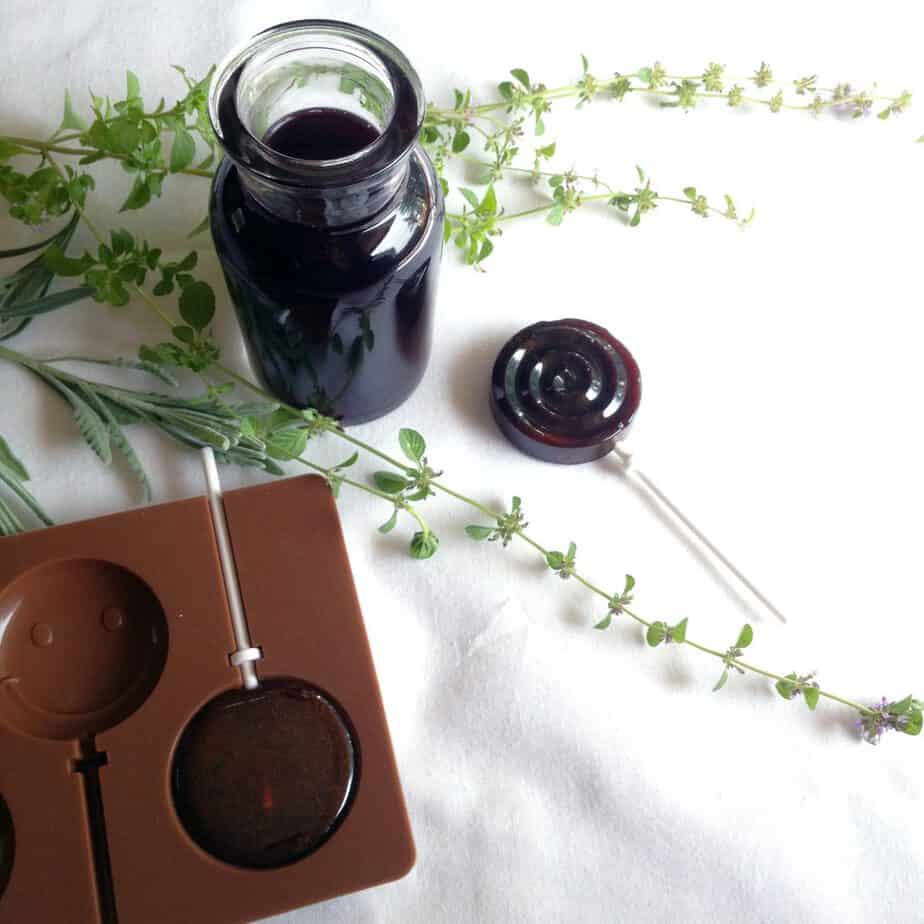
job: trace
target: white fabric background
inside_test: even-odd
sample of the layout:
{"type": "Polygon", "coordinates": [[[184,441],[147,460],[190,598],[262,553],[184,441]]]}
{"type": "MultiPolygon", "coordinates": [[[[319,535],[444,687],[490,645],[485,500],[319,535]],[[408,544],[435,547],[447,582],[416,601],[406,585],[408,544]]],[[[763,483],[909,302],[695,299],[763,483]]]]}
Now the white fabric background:
{"type": "MultiPolygon", "coordinates": [[[[445,258],[433,361],[422,388],[399,412],[357,431],[371,442],[392,447],[400,425],[420,428],[449,484],[501,505],[520,493],[536,536],[554,547],[576,540],[585,571],[615,590],[627,570],[638,578],[637,609],[652,618],[690,618],[690,636],[724,648],[746,618],[756,625],[752,661],[781,671],[819,669],[825,687],[861,699],[922,694],[920,562],[924,492],[921,478],[920,217],[924,203],[924,116],[915,108],[899,120],[850,122],[716,107],[685,114],[632,100],[574,111],[562,104],[547,121],[562,164],[630,185],[639,162],[665,194],[693,184],[718,199],[726,190],[759,215],[747,232],[666,204],[633,232],[602,209],[571,216],[560,229],[529,221],[510,225],[482,276],[445,258]],[[790,616],[787,628],[753,611],[618,476],[613,462],[560,470],[520,456],[496,433],[484,400],[490,363],[504,339],[528,321],[578,314],[606,325],[634,350],[646,389],[633,446],[643,462],[790,616]]],[[[876,749],[856,741],[848,714],[825,702],[812,717],[801,703],[786,704],[760,679],[733,677],[726,691],[710,693],[718,667],[690,650],[647,650],[634,624],[593,632],[602,607],[579,587],[558,581],[522,548],[474,545],[460,531],[473,517],[444,498],[426,505],[443,547],[429,564],[405,558],[406,530],[381,538],[373,529],[388,513],[346,491],[341,508],[418,842],[419,865],[405,881],[284,916],[285,922],[615,922],[706,921],[923,922],[922,741],[894,735],[876,749]]],[[[353,20],[390,36],[415,62],[431,98],[447,100],[454,85],[485,92],[514,65],[553,85],[574,79],[582,51],[597,72],[631,71],[660,57],[673,69],[694,72],[713,59],[749,74],[765,57],[778,73],[924,91],[919,4],[751,3],[568,4],[557,8],[493,3],[139,2],[3,0],[0,10],[0,119],[6,131],[42,134],[57,124],[64,86],[84,105],[87,91],[120,93],[128,66],[139,74],[147,98],[180,93],[171,62],[199,71],[257,28],[304,15],[353,20]]],[[[31,466],[36,493],[60,522],[117,511],[137,502],[125,472],[109,473],[79,441],[62,404],[18,369],[0,367],[0,428],[31,466]]],[[[84,305],[33,326],[15,345],[38,354],[78,350],[130,354],[142,324],[149,338],[160,333],[137,304],[122,312],[84,305]]],[[[176,253],[203,212],[207,186],[192,178],[170,182],[161,203],[123,221],[176,253]]],[[[132,434],[153,475],[159,501],[200,492],[197,460],[150,433],[132,434]]],[[[102,170],[93,214],[108,224],[127,187],[124,174],[102,170]]],[[[244,366],[236,329],[224,297],[219,325],[228,358],[244,366]]],[[[203,271],[219,285],[215,256],[201,239],[203,271]]],[[[228,485],[248,484],[260,476],[226,471],[228,485]]],[[[315,447],[318,459],[344,455],[333,445],[315,447]]],[[[2,242],[25,239],[5,220],[2,242]]]]}

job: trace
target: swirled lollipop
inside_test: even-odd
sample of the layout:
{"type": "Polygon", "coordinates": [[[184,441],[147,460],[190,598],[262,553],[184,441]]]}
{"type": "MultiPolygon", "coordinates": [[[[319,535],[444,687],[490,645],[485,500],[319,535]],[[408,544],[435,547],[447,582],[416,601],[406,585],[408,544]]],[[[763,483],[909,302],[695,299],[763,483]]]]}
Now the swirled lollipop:
{"type": "Polygon", "coordinates": [[[782,614],[633,461],[633,455],[618,443],[626,437],[641,401],[641,380],[639,368],[628,349],[604,328],[587,321],[570,318],[530,325],[513,336],[501,350],[492,369],[491,406],[496,422],[507,438],[524,453],[549,462],[568,464],[589,462],[613,452],[630,478],[677,521],[762,604],[781,621],[786,621],[782,614]]]}

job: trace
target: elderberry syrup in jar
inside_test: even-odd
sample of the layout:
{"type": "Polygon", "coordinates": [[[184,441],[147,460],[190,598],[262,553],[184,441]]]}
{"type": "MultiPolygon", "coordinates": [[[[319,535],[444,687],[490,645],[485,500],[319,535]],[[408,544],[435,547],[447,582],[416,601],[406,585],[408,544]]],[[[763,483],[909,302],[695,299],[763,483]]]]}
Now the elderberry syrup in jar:
{"type": "Polygon", "coordinates": [[[426,108],[419,79],[404,55],[384,38],[356,26],[333,21],[307,20],[281,24],[257,35],[218,67],[210,93],[210,118],[225,155],[215,176],[210,203],[211,230],[254,369],[267,388],[280,400],[299,407],[314,407],[351,425],[379,417],[400,405],[418,386],[428,362],[442,237],[443,201],[434,168],[417,141],[426,108]]]}

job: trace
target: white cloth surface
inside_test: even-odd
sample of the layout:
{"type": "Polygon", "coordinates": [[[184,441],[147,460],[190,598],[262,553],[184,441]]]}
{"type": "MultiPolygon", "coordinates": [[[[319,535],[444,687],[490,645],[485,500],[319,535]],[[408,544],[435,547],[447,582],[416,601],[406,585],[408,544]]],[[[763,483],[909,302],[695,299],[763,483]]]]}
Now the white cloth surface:
{"type": "MultiPolygon", "coordinates": [[[[823,686],[862,701],[922,693],[920,565],[924,498],[920,468],[920,216],[924,207],[924,123],[918,110],[885,123],[709,106],[684,115],[634,98],[574,110],[561,103],[546,120],[558,163],[630,187],[638,162],[666,195],[692,184],[718,201],[726,191],[758,216],[747,231],[666,202],[631,231],[604,208],[586,209],[555,229],[540,220],[510,223],[482,275],[445,256],[434,354],[424,384],[404,407],[356,433],[392,450],[400,425],[419,428],[448,484],[494,505],[521,494],[532,532],[552,548],[576,541],[582,570],[613,591],[632,572],[640,614],[672,621],[688,615],[690,637],[724,649],[746,619],[756,627],[749,660],[777,671],[819,669],[823,686]],[[496,431],[485,402],[491,361],[506,338],[529,321],[579,315],[607,326],[632,349],[643,371],[644,397],[632,442],[637,459],[790,617],[786,628],[754,609],[618,476],[614,460],[560,469],[518,455],[496,431]]],[[[461,529],[479,518],[445,497],[424,508],[443,542],[430,563],[405,557],[408,523],[385,538],[374,531],[389,511],[345,490],[341,510],[418,844],[419,864],[404,881],[287,914],[284,922],[876,922],[924,922],[923,741],[893,734],[876,749],[857,741],[848,713],[825,701],[813,717],[800,702],[785,704],[761,678],[734,676],[721,693],[710,692],[720,666],[687,648],[647,649],[637,626],[618,619],[606,634],[591,630],[604,608],[577,584],[558,580],[524,547],[473,544],[461,529]]],[[[765,58],[779,75],[924,91],[919,4],[893,1],[855,13],[835,3],[571,4],[563,8],[502,4],[219,2],[72,0],[64,5],[4,0],[0,9],[0,119],[6,133],[41,134],[57,124],[65,86],[85,106],[88,92],[121,93],[126,67],[138,73],[147,99],[182,92],[170,63],[201,73],[233,44],[271,23],[308,16],[350,19],[391,37],[416,64],[431,99],[449,101],[454,85],[485,92],[516,65],[552,86],[573,80],[583,51],[595,72],[632,71],[660,57],[674,70],[695,74],[713,59],[746,76],[765,58]]],[[[32,469],[34,491],[58,521],[70,521],[127,508],[138,501],[127,473],[106,471],[79,439],[63,404],[22,371],[0,365],[0,429],[32,469]]],[[[127,355],[160,333],[138,303],[119,311],[87,304],[34,323],[13,345],[33,353],[90,352],[127,355]]],[[[171,180],[162,200],[139,214],[114,215],[128,184],[122,172],[103,168],[91,211],[101,223],[121,222],[178,255],[205,208],[207,186],[195,177],[171,180]]],[[[161,502],[202,492],[198,461],[152,433],[132,432],[161,502]]],[[[221,291],[218,330],[229,361],[246,364],[209,241],[199,238],[202,271],[221,291]]],[[[226,486],[255,483],[262,475],[224,470],[226,486]]],[[[344,457],[344,448],[332,442],[312,448],[320,460],[344,457]]],[[[27,239],[5,218],[0,242],[27,239]]],[[[505,183],[505,194],[526,203],[530,191],[505,183]]]]}

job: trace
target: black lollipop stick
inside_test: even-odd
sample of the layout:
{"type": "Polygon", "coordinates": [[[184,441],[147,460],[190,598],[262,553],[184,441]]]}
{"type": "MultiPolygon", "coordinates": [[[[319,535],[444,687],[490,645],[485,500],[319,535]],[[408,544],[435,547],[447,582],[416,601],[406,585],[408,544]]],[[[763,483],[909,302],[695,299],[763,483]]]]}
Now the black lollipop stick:
{"type": "Polygon", "coordinates": [[[524,453],[549,462],[571,464],[589,462],[614,452],[625,473],[681,525],[782,623],[787,620],[768,599],[665,494],[648,475],[634,464],[632,453],[617,444],[627,436],[641,400],[641,379],[638,366],[628,349],[601,326],[577,318],[532,324],[515,334],[501,350],[492,369],[491,406],[497,424],[508,439],[524,453]]]}

